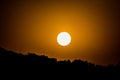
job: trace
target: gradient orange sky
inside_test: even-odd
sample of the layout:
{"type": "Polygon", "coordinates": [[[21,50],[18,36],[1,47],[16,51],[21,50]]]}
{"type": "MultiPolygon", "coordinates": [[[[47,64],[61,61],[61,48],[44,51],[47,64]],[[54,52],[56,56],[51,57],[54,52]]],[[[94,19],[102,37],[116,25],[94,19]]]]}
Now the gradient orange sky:
{"type": "Polygon", "coordinates": [[[72,60],[77,59],[86,60],[93,63],[105,65],[108,64],[114,64],[120,61],[120,27],[119,29],[120,23],[119,25],[120,19],[120,8],[119,3],[114,1],[110,2],[98,0],[91,0],[93,1],[85,0],[87,1],[81,0],[44,0],[36,1],[38,0],[24,1],[20,1],[22,0],[14,1],[4,0],[0,2],[0,10],[1,8],[0,16],[0,46],[9,50],[12,50],[21,53],[27,54],[28,52],[32,52],[37,54],[39,55],[43,54],[48,56],[51,57],[57,58],[59,60],[70,59],[72,60]],[[64,31],[69,32],[72,38],[72,42],[68,46],[64,47],[60,46],[57,42],[56,40],[59,33],[64,31]]]}

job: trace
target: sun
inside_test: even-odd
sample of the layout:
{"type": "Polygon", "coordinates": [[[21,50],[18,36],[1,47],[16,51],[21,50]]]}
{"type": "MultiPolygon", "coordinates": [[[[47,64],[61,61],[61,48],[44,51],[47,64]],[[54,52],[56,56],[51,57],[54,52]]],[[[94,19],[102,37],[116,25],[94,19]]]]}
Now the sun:
{"type": "Polygon", "coordinates": [[[65,46],[69,45],[71,41],[71,37],[69,33],[67,32],[60,32],[57,37],[57,41],[59,45],[64,46],[65,46]]]}

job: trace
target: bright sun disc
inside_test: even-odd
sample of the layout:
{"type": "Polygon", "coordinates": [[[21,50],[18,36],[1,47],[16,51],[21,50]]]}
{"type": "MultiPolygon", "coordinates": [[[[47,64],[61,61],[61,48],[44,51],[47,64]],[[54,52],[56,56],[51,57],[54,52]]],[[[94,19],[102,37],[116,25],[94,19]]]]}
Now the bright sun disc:
{"type": "Polygon", "coordinates": [[[57,42],[62,46],[68,46],[66,45],[70,44],[71,40],[71,37],[69,33],[65,32],[62,32],[58,34],[57,38],[57,42]]]}

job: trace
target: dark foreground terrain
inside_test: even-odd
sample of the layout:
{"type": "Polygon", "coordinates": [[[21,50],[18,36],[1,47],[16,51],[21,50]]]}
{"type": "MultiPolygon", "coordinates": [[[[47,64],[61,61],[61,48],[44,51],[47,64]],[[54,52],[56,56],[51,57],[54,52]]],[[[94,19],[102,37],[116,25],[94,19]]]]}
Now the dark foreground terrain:
{"type": "MultiPolygon", "coordinates": [[[[67,77],[69,79],[73,78],[73,80],[79,79],[86,80],[86,79],[91,80],[120,80],[120,63],[116,64],[118,65],[114,65],[102,66],[93,64],[86,61],[76,60],[75,59],[72,63],[70,60],[62,61],[58,61],[54,58],[48,58],[48,57],[43,55],[39,56],[34,54],[29,53],[28,55],[19,54],[12,51],[8,51],[2,48],[0,48],[0,68],[1,66],[6,68],[6,70],[10,69],[14,67],[15,69],[13,70],[17,70],[21,71],[21,69],[25,69],[26,71],[28,70],[29,72],[33,70],[39,72],[36,74],[41,74],[41,72],[43,76],[43,74],[47,76],[48,75],[53,75],[50,77],[57,77],[56,80],[59,80],[57,79],[62,78],[64,80],[63,76],[64,77],[67,77]],[[18,67],[19,65],[19,69],[18,67]]],[[[31,72],[30,74],[35,74],[31,72]]],[[[42,76],[40,75],[39,75],[40,77],[42,76]]],[[[23,71],[22,73],[24,73],[23,71]]]]}

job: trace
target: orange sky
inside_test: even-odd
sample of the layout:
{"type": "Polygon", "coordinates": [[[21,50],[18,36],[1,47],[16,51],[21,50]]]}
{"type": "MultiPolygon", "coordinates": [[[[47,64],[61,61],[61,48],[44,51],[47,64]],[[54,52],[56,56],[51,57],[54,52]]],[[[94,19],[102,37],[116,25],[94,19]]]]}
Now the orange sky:
{"type": "Polygon", "coordinates": [[[69,59],[73,60],[76,59],[86,60],[97,64],[101,64],[104,65],[112,63],[117,63],[120,59],[120,41],[119,43],[120,38],[119,31],[120,31],[119,26],[119,17],[120,19],[119,12],[119,5],[115,2],[104,2],[100,0],[96,1],[94,0],[90,2],[91,1],[70,0],[72,1],[64,0],[53,1],[55,0],[47,1],[48,0],[35,1],[19,1],[9,2],[9,0],[6,2],[1,2],[0,23],[0,46],[5,48],[7,49],[26,54],[29,52],[31,52],[35,53],[39,55],[44,54],[50,57],[54,57],[58,59],[58,60],[69,59]],[[69,32],[72,38],[72,41],[69,46],[63,47],[59,45],[58,44],[56,40],[58,33],[62,32],[64,31],[69,32]]]}

